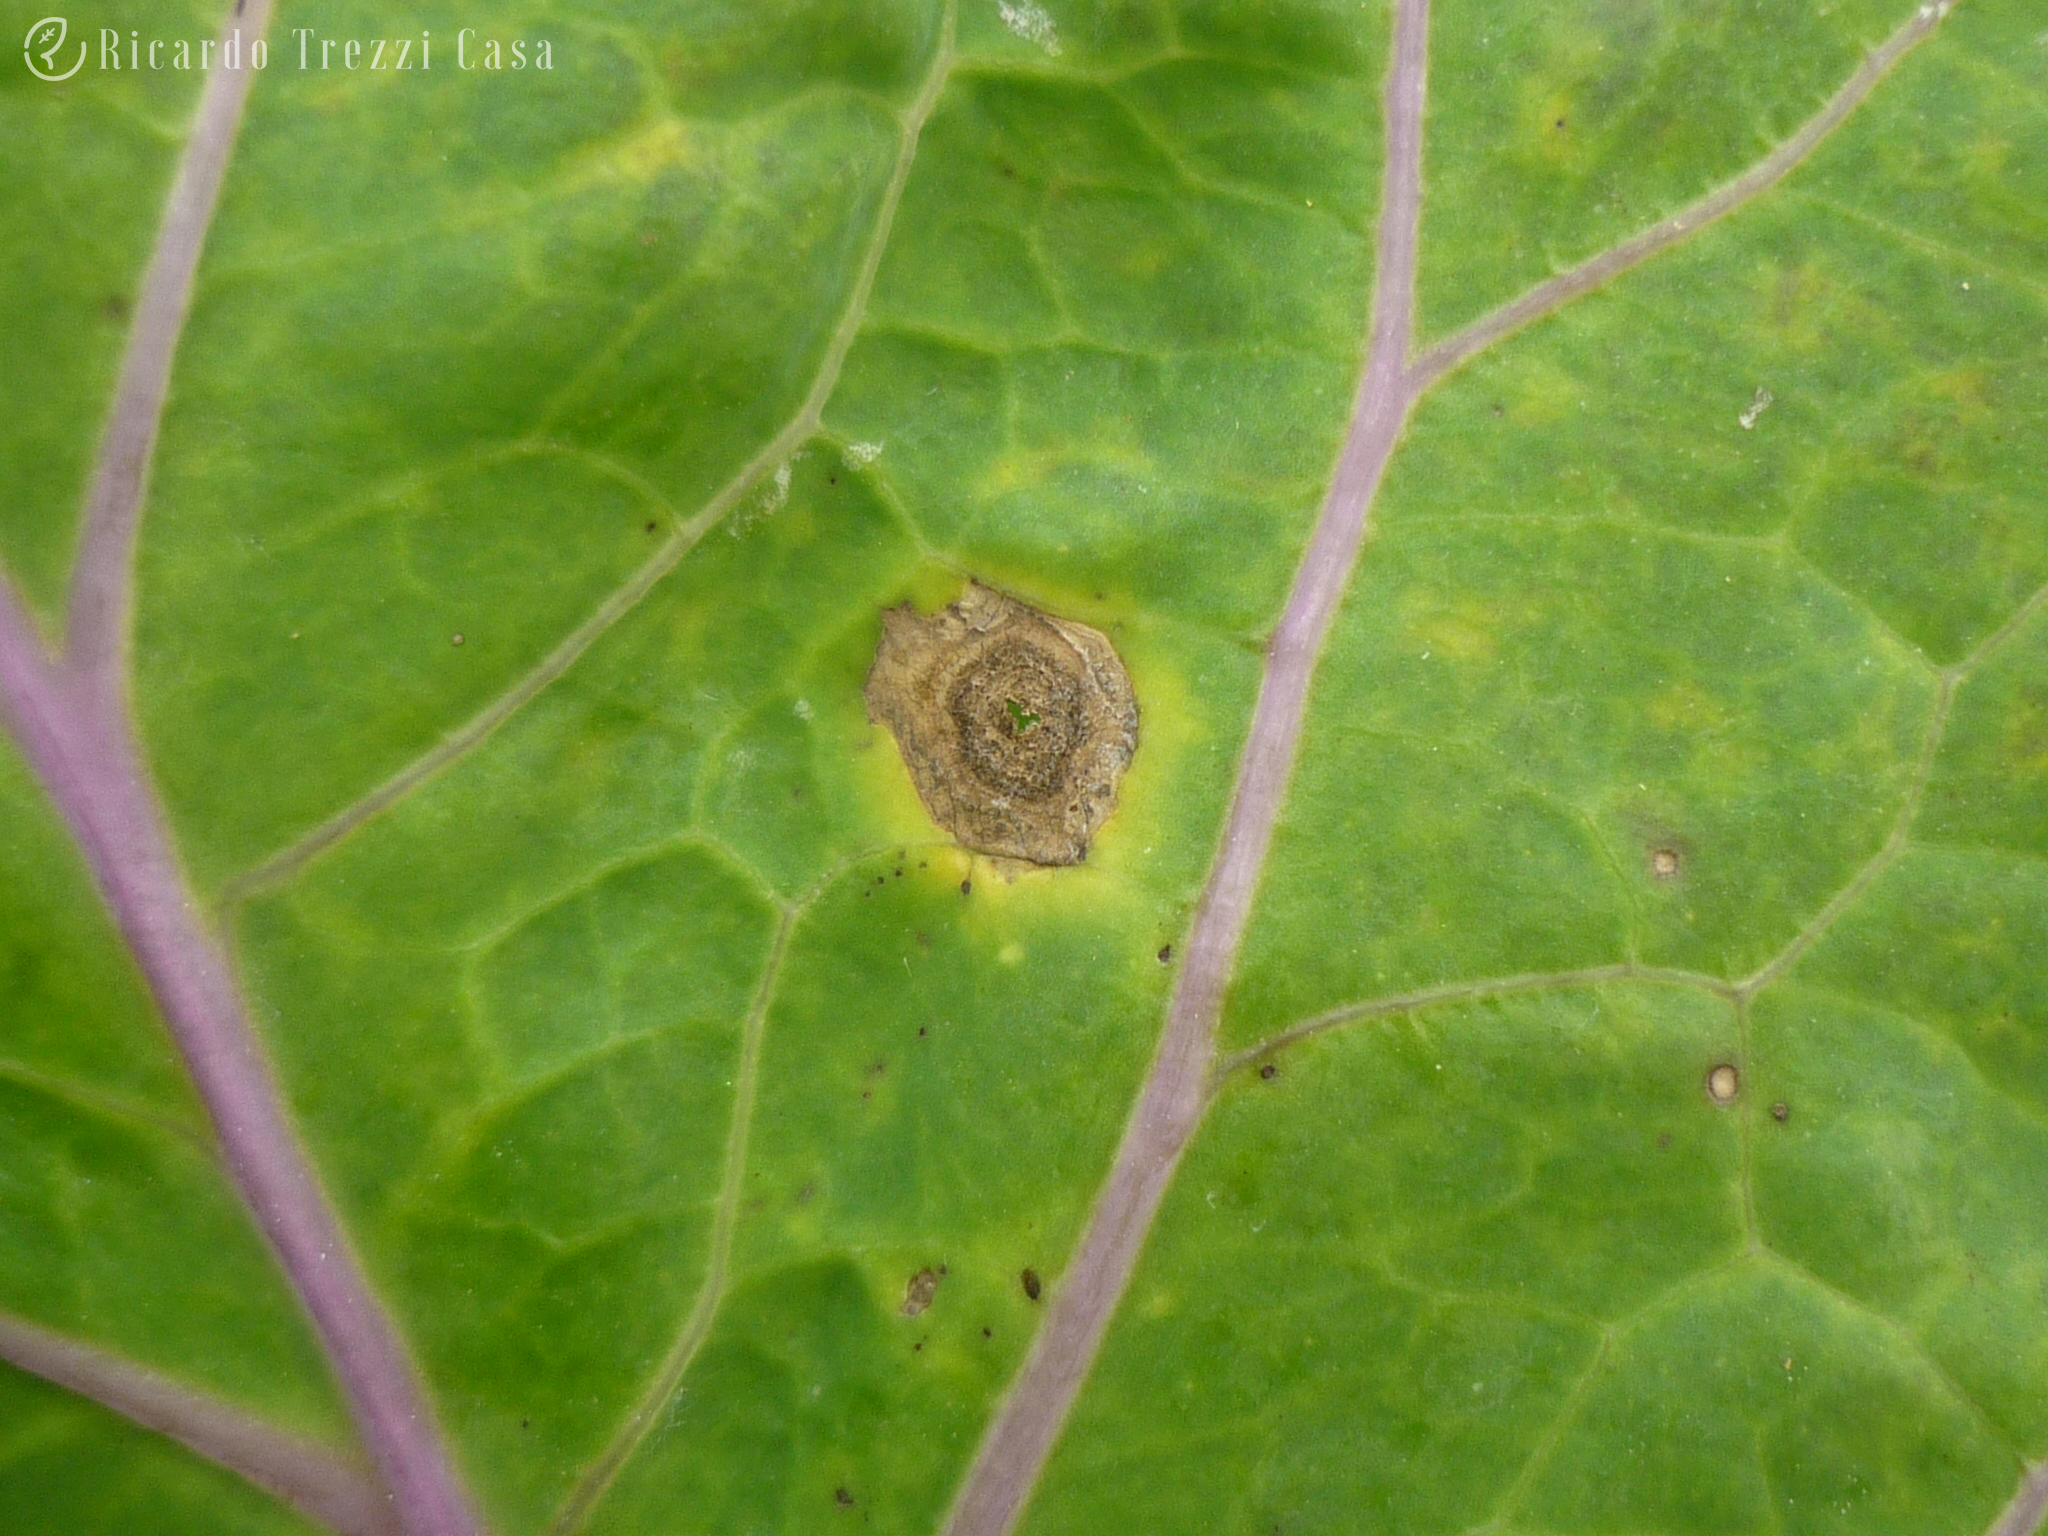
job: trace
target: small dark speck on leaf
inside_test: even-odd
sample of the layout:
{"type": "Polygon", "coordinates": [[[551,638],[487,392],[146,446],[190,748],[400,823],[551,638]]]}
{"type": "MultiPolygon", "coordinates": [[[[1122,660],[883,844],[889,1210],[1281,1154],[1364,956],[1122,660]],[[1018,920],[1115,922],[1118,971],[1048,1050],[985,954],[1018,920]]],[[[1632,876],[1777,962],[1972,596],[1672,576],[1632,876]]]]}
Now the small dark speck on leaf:
{"type": "Polygon", "coordinates": [[[926,1037],[928,1032],[927,1028],[921,1025],[918,1030],[918,1036],[922,1038],[926,1037]]]}
{"type": "Polygon", "coordinates": [[[837,475],[828,475],[828,484],[836,486],[837,482],[837,475]]]}
{"type": "Polygon", "coordinates": [[[126,319],[130,311],[131,303],[127,296],[116,294],[105,298],[100,307],[102,317],[110,321],[120,321],[126,319]]]}
{"type": "Polygon", "coordinates": [[[645,525],[645,532],[652,533],[657,531],[657,523],[654,521],[648,521],[645,525]]]}
{"type": "Polygon", "coordinates": [[[1028,1299],[1034,1302],[1039,1300],[1042,1288],[1041,1279],[1034,1269],[1027,1267],[1021,1271],[1020,1279],[1023,1289],[1028,1299]]]}
{"type": "Polygon", "coordinates": [[[914,1343],[913,1348],[914,1353],[922,1351],[924,1340],[919,1340],[914,1343]]]}
{"type": "Polygon", "coordinates": [[[1773,1119],[1779,1123],[1785,1123],[1789,1118],[1789,1105],[1782,1101],[1773,1104],[1770,1111],[1773,1119]]]}
{"type": "Polygon", "coordinates": [[[1661,1150],[1668,1149],[1672,1141],[1672,1136],[1670,1132],[1659,1133],[1656,1142],[1657,1147],[1661,1150]]]}
{"type": "Polygon", "coordinates": [[[860,1096],[863,1101],[871,1100],[872,1095],[871,1091],[864,1090],[860,1096]]]}
{"type": "Polygon", "coordinates": [[[1165,964],[1171,961],[1173,951],[1171,943],[1161,947],[1157,953],[1157,958],[1160,963],[1165,964]]]}
{"type": "Polygon", "coordinates": [[[982,1330],[982,1334],[984,1338],[992,1338],[993,1334],[992,1327],[984,1326],[982,1330]]]}
{"type": "Polygon", "coordinates": [[[1733,1064],[1723,1063],[1713,1067],[1707,1076],[1705,1087],[1710,1100],[1718,1105],[1727,1105],[1735,1100],[1739,1091],[1739,1073],[1733,1064]]]}
{"type": "Polygon", "coordinates": [[[960,885],[961,894],[965,897],[971,895],[972,885],[971,879],[963,879],[960,885]]]}
{"type": "Polygon", "coordinates": [[[851,1507],[855,1501],[849,1490],[842,1486],[835,1489],[834,1496],[835,1502],[842,1507],[851,1507]]]}
{"type": "Polygon", "coordinates": [[[1260,1067],[1259,1075],[1262,1080],[1271,1081],[1277,1076],[1277,1066],[1269,1061],[1260,1067]]]}
{"type": "Polygon", "coordinates": [[[1494,403],[1490,409],[1493,416],[1497,418],[1504,416],[1504,406],[1499,403],[1494,403]]]}
{"type": "Polygon", "coordinates": [[[522,1430],[529,1429],[530,1427],[530,1419],[522,1418],[521,1423],[522,1430]]]}
{"type": "Polygon", "coordinates": [[[914,941],[920,948],[929,949],[931,944],[929,934],[921,930],[913,933],[914,941]]]}
{"type": "Polygon", "coordinates": [[[1565,129],[1567,120],[1560,118],[1555,121],[1555,127],[1558,129],[1565,129]]]}

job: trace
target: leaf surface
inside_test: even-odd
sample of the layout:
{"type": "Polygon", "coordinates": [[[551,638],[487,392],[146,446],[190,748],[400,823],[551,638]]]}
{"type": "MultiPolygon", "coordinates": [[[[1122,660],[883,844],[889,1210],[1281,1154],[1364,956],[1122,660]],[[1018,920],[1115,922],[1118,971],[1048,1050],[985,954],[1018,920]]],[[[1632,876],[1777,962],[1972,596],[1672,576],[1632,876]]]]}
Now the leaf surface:
{"type": "MultiPolygon", "coordinates": [[[[940,1531],[1063,1285],[1152,1063],[1224,829],[1269,650],[1352,419],[1375,288],[1388,8],[1296,0],[820,0],[662,5],[587,2],[436,16],[431,73],[321,70],[318,38],[393,36],[421,22],[379,3],[284,8],[212,223],[155,453],[139,557],[131,706],[196,903],[225,938],[294,1123],[493,1533],[940,1531]],[[931,822],[860,693],[887,606],[950,602],[971,576],[1110,636],[1137,689],[1141,746],[1085,865],[1025,870],[964,851],[931,822]],[[458,70],[460,26],[552,44],[552,70],[458,70]]],[[[1025,1532],[1982,1533],[2048,1446],[2048,876],[2048,502],[2041,497],[2048,55],[2021,0],[1963,0],[1782,180],[1432,380],[1413,405],[1311,689],[1299,749],[1217,1025],[1213,1094],[1018,1527],[1025,1532]]],[[[348,1398],[238,1193],[137,966],[33,770],[10,746],[0,770],[0,1309],[345,1453],[348,1398]]],[[[1415,344],[1426,349],[1765,162],[1914,16],[1896,1],[1437,0],[1431,12],[1415,344]]],[[[191,76],[96,70],[0,92],[9,360],[0,395],[0,557],[53,638],[127,318],[196,95],[191,76]]],[[[0,1503],[21,1530],[287,1531],[304,1518],[175,1444],[0,1365],[0,1503]]],[[[213,11],[108,6],[109,27],[210,37],[213,11]]]]}

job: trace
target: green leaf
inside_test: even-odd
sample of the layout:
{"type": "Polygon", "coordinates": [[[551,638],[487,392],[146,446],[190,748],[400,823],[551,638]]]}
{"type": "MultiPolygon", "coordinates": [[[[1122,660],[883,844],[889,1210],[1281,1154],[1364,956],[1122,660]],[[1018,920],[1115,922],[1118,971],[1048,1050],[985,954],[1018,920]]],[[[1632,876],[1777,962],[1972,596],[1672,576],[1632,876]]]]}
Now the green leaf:
{"type": "MultiPolygon", "coordinates": [[[[415,1371],[456,1475],[495,1536],[869,1530],[997,1536],[973,1496],[1020,1475],[1022,1533],[1977,1536],[2048,1456],[2048,383],[2048,34],[2026,1],[1437,0],[1430,10],[1412,371],[1365,374],[1375,299],[1401,287],[1396,7],[1334,0],[606,0],[413,12],[375,0],[305,0],[273,20],[183,326],[143,507],[127,699],[199,926],[220,936],[300,1141],[415,1371]],[[972,577],[1110,637],[1138,693],[1141,744],[1084,865],[1035,869],[962,849],[929,816],[861,692],[887,607],[949,603],[972,577]],[[1404,423],[1320,659],[1243,926],[1215,939],[1218,851],[1251,847],[1239,764],[1280,740],[1269,709],[1346,436],[1383,407],[1404,423]],[[1157,1207],[1135,1206],[1127,1275],[1077,1255],[1144,1145],[1167,1019],[1194,1018],[1196,1091],[1157,1207]],[[321,42],[430,34],[431,70],[321,67],[321,42]],[[1067,1416],[1018,1473],[987,1470],[1021,1403],[1067,1416]],[[550,68],[461,69],[461,47],[548,41],[550,68]]],[[[248,1210],[241,1131],[212,1123],[120,889],[125,852],[85,841],[0,658],[0,1318],[324,1455],[364,1489],[354,1368],[248,1210]]],[[[103,66],[99,38],[211,39],[227,7],[107,4],[68,20],[90,61],[61,85],[0,68],[0,564],[52,646],[76,627],[66,588],[145,270],[207,76],[103,66]]],[[[319,1520],[210,1441],[10,1346],[1,1327],[0,1499],[8,1531],[288,1532],[319,1520]]],[[[44,7],[3,2],[0,33],[26,35],[44,7]]]]}

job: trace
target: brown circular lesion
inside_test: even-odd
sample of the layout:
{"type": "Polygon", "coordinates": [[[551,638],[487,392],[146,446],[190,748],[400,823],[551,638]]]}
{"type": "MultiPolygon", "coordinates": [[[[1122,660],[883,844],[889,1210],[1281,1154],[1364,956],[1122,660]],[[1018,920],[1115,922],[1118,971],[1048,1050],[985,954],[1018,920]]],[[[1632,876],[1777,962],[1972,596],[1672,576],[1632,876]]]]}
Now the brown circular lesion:
{"type": "Polygon", "coordinates": [[[1049,865],[1080,862],[1095,831],[1114,808],[1117,782],[1136,748],[1138,717],[1130,680],[1108,639],[1094,629],[1029,607],[972,582],[957,603],[926,617],[906,605],[884,613],[883,636],[865,690],[871,716],[893,731],[920,796],[937,821],[975,850],[1049,865]]]}
{"type": "Polygon", "coordinates": [[[1056,798],[1065,786],[1075,750],[1084,728],[1079,681],[1055,653],[1018,636],[986,644],[958,673],[948,699],[948,713],[957,731],[962,763],[972,775],[997,792],[1034,804],[1056,798]]]}

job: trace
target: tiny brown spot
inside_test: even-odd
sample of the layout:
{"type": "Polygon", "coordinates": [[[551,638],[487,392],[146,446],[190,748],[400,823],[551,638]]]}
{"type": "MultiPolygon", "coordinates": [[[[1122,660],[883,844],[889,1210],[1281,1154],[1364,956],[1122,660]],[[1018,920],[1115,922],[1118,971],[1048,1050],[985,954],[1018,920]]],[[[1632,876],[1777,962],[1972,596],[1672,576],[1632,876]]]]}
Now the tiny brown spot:
{"type": "Polygon", "coordinates": [[[918,1036],[922,1038],[926,1037],[928,1032],[927,1027],[920,1026],[918,1030],[918,1036]]]}
{"type": "Polygon", "coordinates": [[[1667,846],[1658,846],[1651,851],[1650,862],[1652,872],[1659,880],[1669,880],[1677,877],[1681,870],[1681,859],[1677,849],[1667,846]]]}
{"type": "Polygon", "coordinates": [[[654,533],[657,529],[657,523],[653,521],[649,521],[644,526],[644,531],[648,533],[654,533]]]}
{"type": "Polygon", "coordinates": [[[842,1486],[835,1489],[834,1494],[835,1502],[842,1507],[851,1507],[855,1501],[849,1490],[842,1486]]]}
{"type": "Polygon", "coordinates": [[[1173,952],[1171,943],[1161,946],[1157,953],[1157,959],[1162,964],[1170,963],[1173,952]]]}
{"type": "Polygon", "coordinates": [[[982,1336],[986,1339],[992,1338],[993,1334],[992,1327],[984,1326],[982,1329],[982,1336]]]}
{"type": "Polygon", "coordinates": [[[1269,1061],[1260,1067],[1259,1075],[1262,1080],[1271,1081],[1277,1076],[1277,1066],[1269,1061]]]}
{"type": "Polygon", "coordinates": [[[1661,1150],[1668,1149],[1672,1142],[1672,1135],[1668,1131],[1659,1134],[1656,1140],[1656,1146],[1661,1150]]]}
{"type": "Polygon", "coordinates": [[[913,1344],[913,1352],[921,1352],[924,1341],[920,1340],[913,1344]]]}
{"type": "Polygon", "coordinates": [[[913,937],[918,947],[922,949],[929,949],[931,945],[930,935],[922,930],[914,932],[913,937]]]}
{"type": "Polygon", "coordinates": [[[1566,127],[1567,120],[1564,118],[1555,119],[1555,127],[1560,130],[1566,127]]]}
{"type": "Polygon", "coordinates": [[[1094,835],[1116,806],[1116,788],[1138,745],[1138,708],[1128,674],[1107,637],[1087,626],[1037,610],[972,581],[955,603],[926,617],[907,604],[883,613],[883,633],[864,690],[869,717],[891,729],[917,792],[933,819],[971,850],[1043,865],[1081,863],[1094,835]]]}
{"type": "Polygon", "coordinates": [[[816,1188],[814,1184],[806,1183],[800,1187],[796,1195],[797,1203],[801,1205],[809,1203],[816,1196],[816,1188]]]}
{"type": "Polygon", "coordinates": [[[963,879],[960,884],[960,891],[963,897],[971,895],[972,887],[971,879],[963,879]]]}
{"type": "Polygon", "coordinates": [[[1718,1105],[1726,1105],[1734,1102],[1739,1092],[1739,1076],[1736,1066],[1724,1062],[1713,1067],[1707,1075],[1704,1088],[1711,1101],[1718,1105]]]}
{"type": "Polygon", "coordinates": [[[924,1268],[911,1277],[907,1285],[905,1298],[900,1309],[903,1315],[913,1317],[923,1313],[933,1302],[944,1270],[924,1268]]]}
{"type": "Polygon", "coordinates": [[[116,294],[106,298],[100,306],[102,316],[109,321],[120,321],[126,319],[130,311],[131,303],[127,296],[116,294]]]}
{"type": "Polygon", "coordinates": [[[1789,1105],[1781,1101],[1773,1104],[1770,1112],[1775,1122],[1784,1123],[1789,1119],[1789,1105]]]}
{"type": "Polygon", "coordinates": [[[1022,1287],[1028,1299],[1035,1302],[1040,1299],[1042,1284],[1040,1277],[1034,1269],[1027,1267],[1021,1271],[1020,1279],[1022,1287]]]}

